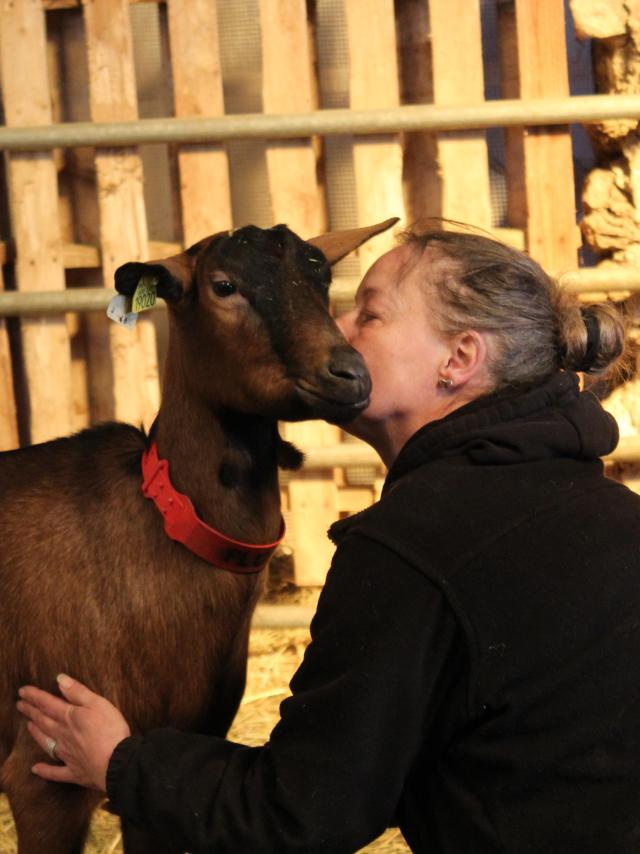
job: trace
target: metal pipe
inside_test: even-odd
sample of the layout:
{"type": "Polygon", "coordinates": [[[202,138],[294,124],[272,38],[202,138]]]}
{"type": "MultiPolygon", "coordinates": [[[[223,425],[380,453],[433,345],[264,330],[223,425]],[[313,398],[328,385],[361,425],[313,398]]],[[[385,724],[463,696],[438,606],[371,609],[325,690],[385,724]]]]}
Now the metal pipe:
{"type": "Polygon", "coordinates": [[[612,293],[623,291],[640,292],[640,267],[619,265],[593,268],[582,268],[563,273],[558,276],[558,281],[566,291],[578,294],[591,292],[612,293]]]}
{"type": "Polygon", "coordinates": [[[294,604],[286,605],[259,604],[256,608],[251,624],[252,628],[270,629],[291,628],[308,628],[315,611],[315,607],[294,604]]]}
{"type": "MultiPolygon", "coordinates": [[[[369,446],[363,442],[346,442],[331,446],[308,448],[302,448],[305,456],[303,469],[325,469],[335,467],[373,466],[383,468],[383,464],[376,452],[369,446]]],[[[607,462],[623,461],[628,462],[640,462],[640,437],[629,436],[621,438],[617,447],[611,454],[603,458],[607,462]]]]}
{"type": "Polygon", "coordinates": [[[4,127],[0,129],[0,149],[11,151],[35,151],[63,147],[87,145],[114,147],[156,142],[173,143],[198,143],[252,138],[269,139],[308,137],[317,134],[373,134],[424,130],[435,131],[481,129],[491,127],[556,125],[624,118],[640,119],[640,95],[587,95],[559,98],[522,100],[518,99],[493,100],[477,104],[449,106],[433,105],[405,105],[389,109],[364,110],[330,109],[294,114],[234,114],[217,117],[179,118],[174,117],[141,119],[135,121],[108,123],[79,122],[32,127],[4,127]]]}
{"type": "Polygon", "coordinates": [[[363,442],[345,442],[331,446],[303,448],[304,458],[303,466],[305,470],[324,469],[336,467],[373,466],[384,469],[384,465],[374,449],[363,442]]]}
{"type": "MultiPolygon", "coordinates": [[[[116,292],[112,289],[91,287],[87,288],[80,287],[53,292],[7,291],[0,293],[0,316],[28,316],[69,312],[106,311],[109,302],[116,292]]],[[[159,305],[164,305],[163,301],[159,301],[159,305]]]]}
{"type": "MultiPolygon", "coordinates": [[[[24,316],[70,312],[105,311],[110,299],[115,295],[115,291],[109,288],[83,287],[74,287],[61,291],[47,292],[11,291],[0,292],[0,316],[24,316]]],[[[562,274],[559,280],[563,287],[577,294],[599,293],[640,292],[640,267],[623,266],[607,268],[583,268],[562,274]]],[[[345,301],[353,299],[360,280],[354,277],[335,278],[331,286],[331,298],[335,301],[345,301]]],[[[165,308],[164,301],[158,300],[156,307],[165,308]]]]}

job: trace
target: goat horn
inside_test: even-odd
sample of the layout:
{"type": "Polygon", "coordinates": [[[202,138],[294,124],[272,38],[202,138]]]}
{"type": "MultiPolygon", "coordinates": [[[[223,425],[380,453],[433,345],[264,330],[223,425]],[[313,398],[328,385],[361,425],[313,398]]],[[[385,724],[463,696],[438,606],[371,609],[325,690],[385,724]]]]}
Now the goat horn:
{"type": "Polygon", "coordinates": [[[325,233],[305,241],[318,248],[323,252],[330,264],[334,264],[372,237],[388,229],[400,220],[397,216],[370,226],[325,233]]]}

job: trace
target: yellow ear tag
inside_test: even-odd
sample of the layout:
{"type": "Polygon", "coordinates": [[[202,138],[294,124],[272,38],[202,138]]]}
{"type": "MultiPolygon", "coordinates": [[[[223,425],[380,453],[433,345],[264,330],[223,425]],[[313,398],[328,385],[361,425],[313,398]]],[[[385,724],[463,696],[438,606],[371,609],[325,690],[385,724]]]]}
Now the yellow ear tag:
{"type": "Polygon", "coordinates": [[[154,306],[157,296],[156,289],[159,281],[158,277],[152,276],[142,276],[139,280],[138,284],[132,298],[131,312],[138,313],[150,309],[154,306]]]}

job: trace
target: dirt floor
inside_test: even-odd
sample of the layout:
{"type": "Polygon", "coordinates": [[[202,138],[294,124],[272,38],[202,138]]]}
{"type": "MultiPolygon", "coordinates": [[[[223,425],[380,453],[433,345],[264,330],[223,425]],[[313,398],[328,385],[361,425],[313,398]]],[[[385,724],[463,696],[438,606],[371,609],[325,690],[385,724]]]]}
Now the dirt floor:
{"type": "MultiPolygon", "coordinates": [[[[282,630],[259,629],[252,631],[247,685],[243,701],[229,735],[230,739],[252,746],[263,744],[278,718],[279,705],[289,692],[288,683],[303,656],[309,637],[306,629],[292,629],[282,630]]],[[[117,819],[101,809],[95,816],[85,854],[123,854],[117,819]]],[[[0,796],[0,854],[18,854],[13,825],[5,797],[0,796]]],[[[391,830],[362,850],[368,852],[384,852],[388,854],[406,854],[409,850],[400,832],[391,830]]],[[[303,601],[313,602],[314,592],[308,591],[303,601]]],[[[278,596],[278,602],[286,601],[289,597],[278,596]]],[[[294,600],[300,603],[301,597],[298,593],[294,600]]]]}

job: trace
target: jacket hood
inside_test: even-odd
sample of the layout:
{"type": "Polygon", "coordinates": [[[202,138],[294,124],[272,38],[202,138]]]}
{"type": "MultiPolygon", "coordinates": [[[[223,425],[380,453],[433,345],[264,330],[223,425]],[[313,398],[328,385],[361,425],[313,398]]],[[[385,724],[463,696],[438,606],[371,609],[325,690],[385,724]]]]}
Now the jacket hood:
{"type": "Polygon", "coordinates": [[[442,419],[426,425],[414,434],[403,447],[388,474],[385,487],[407,472],[433,459],[454,456],[464,456],[471,464],[488,465],[514,464],[562,457],[583,460],[593,460],[609,453],[616,447],[619,435],[616,422],[591,392],[580,392],[577,375],[562,371],[539,385],[524,391],[507,390],[475,400],[442,419]]]}

